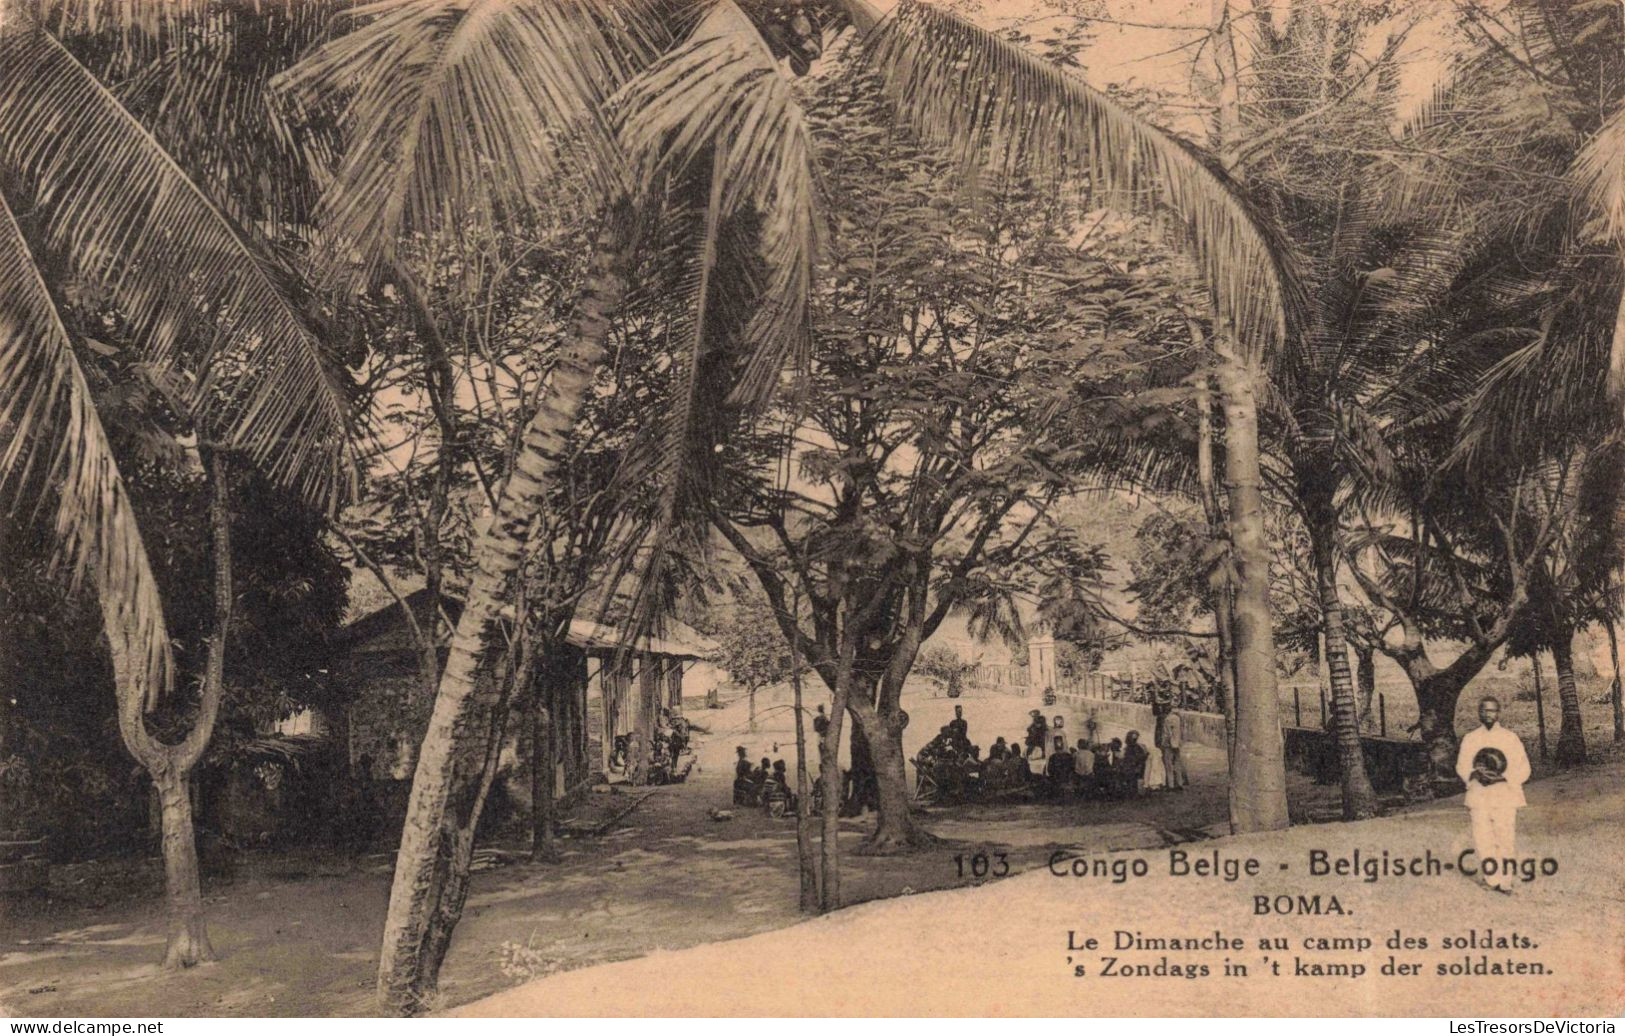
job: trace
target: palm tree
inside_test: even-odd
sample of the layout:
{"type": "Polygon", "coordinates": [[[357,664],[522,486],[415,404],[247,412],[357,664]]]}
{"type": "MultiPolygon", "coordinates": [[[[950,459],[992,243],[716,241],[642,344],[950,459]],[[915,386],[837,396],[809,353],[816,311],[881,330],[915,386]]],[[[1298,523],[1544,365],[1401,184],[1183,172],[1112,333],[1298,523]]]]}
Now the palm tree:
{"type": "MultiPolygon", "coordinates": [[[[608,321],[623,302],[639,218],[667,175],[698,170],[712,184],[707,208],[718,216],[757,211],[767,276],[760,314],[743,333],[751,354],[733,367],[735,402],[763,398],[782,361],[805,342],[805,300],[817,238],[814,155],[783,55],[802,63],[817,46],[809,21],[775,22],[770,6],[719,0],[695,8],[601,0],[420,0],[398,4],[318,51],[288,77],[289,87],[310,104],[338,103],[348,145],[323,208],[335,253],[357,252],[374,266],[398,263],[398,243],[413,233],[448,238],[464,220],[500,220],[505,212],[560,198],[560,183],[585,184],[591,193],[567,199],[603,213],[592,274],[584,289],[572,334],[475,551],[475,575],[453,640],[417,769],[385,933],[378,991],[388,1007],[412,1011],[429,995],[464,893],[470,830],[481,799],[472,785],[490,728],[469,734],[471,718],[485,711],[473,679],[521,556],[526,533],[604,352],[608,321]]],[[[909,0],[883,21],[858,0],[804,7],[856,28],[863,52],[904,118],[925,136],[976,160],[1007,152],[1038,172],[1081,178],[1123,205],[1160,206],[1187,242],[1251,372],[1227,386],[1238,464],[1246,464],[1251,391],[1263,354],[1286,337],[1292,289],[1278,249],[1261,233],[1243,201],[1197,152],[1073,77],[951,14],[909,0]]],[[[1267,599],[1253,594],[1246,621],[1237,623],[1259,724],[1238,771],[1237,829],[1285,826],[1267,599]]],[[[693,365],[709,338],[701,317],[722,285],[702,276],[696,282],[693,365]]],[[[1239,538],[1262,548],[1261,512],[1246,504],[1244,469],[1235,514],[1239,538]]],[[[698,245],[704,270],[727,235],[707,230],[698,245]]]]}
{"type": "MultiPolygon", "coordinates": [[[[244,229],[234,223],[85,66],[27,11],[12,5],[0,17],[0,189],[0,494],[10,501],[55,499],[53,526],[61,565],[77,580],[86,577],[100,604],[113,663],[121,732],[131,753],[149,770],[159,792],[171,919],[166,965],[186,966],[211,954],[204,931],[186,778],[205,747],[219,700],[218,679],[209,679],[189,737],[167,745],[148,729],[144,716],[171,692],[175,675],[161,599],[136,517],[76,351],[85,304],[107,306],[117,315],[114,331],[138,350],[179,409],[221,449],[236,452],[316,500],[330,500],[343,485],[340,466],[347,407],[323,348],[289,300],[284,280],[244,229]]],[[[229,587],[228,543],[221,537],[215,551],[229,587]]],[[[211,649],[210,668],[217,678],[218,660],[211,649]]]]}

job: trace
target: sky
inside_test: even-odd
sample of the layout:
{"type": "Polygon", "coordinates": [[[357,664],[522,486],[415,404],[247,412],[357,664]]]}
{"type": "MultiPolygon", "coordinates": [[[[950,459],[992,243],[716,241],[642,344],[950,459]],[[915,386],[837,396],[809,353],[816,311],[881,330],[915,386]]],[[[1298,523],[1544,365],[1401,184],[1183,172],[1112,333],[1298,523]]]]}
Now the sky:
{"type": "MultiPolygon", "coordinates": [[[[1071,12],[1090,16],[1096,40],[1080,55],[1085,79],[1098,89],[1113,85],[1148,87],[1189,95],[1193,62],[1209,60],[1204,43],[1214,19],[1213,0],[935,0],[991,30],[1019,26],[1038,39],[1071,12]]],[[[1383,29],[1373,32],[1368,50],[1374,55],[1384,44],[1388,27],[1417,20],[1400,51],[1402,109],[1425,101],[1448,59],[1452,42],[1450,29],[1454,15],[1451,0],[1400,0],[1388,5],[1398,11],[1383,29]]],[[[1252,34],[1253,0],[1230,0],[1230,8],[1243,53],[1252,34]]],[[[1278,24],[1285,21],[1287,2],[1280,0],[1272,4],[1278,24]]],[[[872,0],[878,9],[893,8],[894,0],[872,0]]],[[[1320,1],[1325,8],[1344,6],[1342,2],[1320,1]]]]}

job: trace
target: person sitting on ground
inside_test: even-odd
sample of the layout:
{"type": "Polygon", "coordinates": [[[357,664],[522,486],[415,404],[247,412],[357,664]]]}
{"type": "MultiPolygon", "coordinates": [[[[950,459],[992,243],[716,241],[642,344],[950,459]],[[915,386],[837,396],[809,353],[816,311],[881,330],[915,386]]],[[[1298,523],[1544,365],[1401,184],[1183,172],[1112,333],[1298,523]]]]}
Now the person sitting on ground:
{"type": "Polygon", "coordinates": [[[1006,786],[1011,789],[1020,790],[1027,788],[1031,782],[1033,776],[1030,765],[1026,756],[1019,752],[1012,752],[1006,759],[1006,786]]]}
{"type": "Polygon", "coordinates": [[[761,804],[769,816],[777,818],[784,816],[793,809],[793,796],[786,781],[783,761],[774,764],[762,786],[761,793],[761,804]]]}
{"type": "Polygon", "coordinates": [[[1047,781],[1046,791],[1050,798],[1059,799],[1066,797],[1071,793],[1075,774],[1074,761],[1063,736],[1056,736],[1053,740],[1053,748],[1048,757],[1045,770],[1047,781]]]}
{"type": "Polygon", "coordinates": [[[1030,759],[1035,748],[1040,758],[1045,757],[1048,733],[1048,723],[1038,709],[1033,709],[1030,714],[1032,718],[1027,729],[1025,739],[1026,757],[1030,759]]]}
{"type": "Polygon", "coordinates": [[[1127,796],[1137,795],[1141,792],[1149,754],[1139,742],[1139,732],[1131,729],[1126,736],[1120,768],[1119,777],[1123,793],[1127,796]]]}
{"type": "Polygon", "coordinates": [[[1088,743],[1087,739],[1081,737],[1076,743],[1076,749],[1073,755],[1073,760],[1077,791],[1081,794],[1085,793],[1092,782],[1095,756],[1088,743]]]}
{"type": "Polygon", "coordinates": [[[997,793],[1006,787],[1008,779],[1007,752],[1002,750],[1002,739],[989,750],[989,757],[980,767],[982,789],[989,793],[997,793]]]}
{"type": "Polygon", "coordinates": [[[994,760],[1002,760],[1008,754],[1008,747],[1005,740],[1002,736],[997,738],[988,751],[988,759],[990,762],[994,760]]]}
{"type": "Polygon", "coordinates": [[[752,768],[747,756],[747,749],[743,746],[737,746],[736,751],[735,778],[733,788],[733,805],[757,805],[756,785],[752,778],[752,768]]]}

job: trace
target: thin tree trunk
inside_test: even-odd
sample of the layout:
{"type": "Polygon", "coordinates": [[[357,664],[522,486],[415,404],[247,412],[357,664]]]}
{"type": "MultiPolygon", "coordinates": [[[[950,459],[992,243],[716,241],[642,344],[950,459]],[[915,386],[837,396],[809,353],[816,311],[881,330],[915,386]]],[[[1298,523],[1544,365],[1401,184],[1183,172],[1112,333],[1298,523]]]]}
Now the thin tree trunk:
{"type": "Polygon", "coordinates": [[[609,324],[625,293],[620,264],[623,243],[613,217],[600,234],[597,251],[571,331],[536,412],[525,430],[512,473],[502,488],[490,521],[478,538],[473,554],[474,573],[450,648],[416,768],[383,933],[377,988],[381,1006],[395,1013],[416,1013],[434,991],[439,960],[430,943],[431,924],[448,934],[460,915],[462,897],[455,895],[467,874],[456,875],[458,823],[447,824],[454,812],[476,821],[483,794],[470,794],[463,780],[484,769],[457,765],[470,756],[483,760],[491,727],[477,722],[484,703],[475,679],[520,561],[528,529],[565,454],[568,437],[588,396],[595,371],[606,355],[609,324]]]}
{"type": "Polygon", "coordinates": [[[1587,756],[1580,699],[1573,666],[1572,645],[1573,629],[1564,629],[1559,631],[1551,647],[1556,671],[1561,708],[1561,725],[1553,760],[1560,766],[1569,767],[1586,764],[1587,756]]]}
{"type": "Polygon", "coordinates": [[[851,635],[846,635],[838,652],[837,670],[827,731],[820,745],[821,821],[819,867],[819,908],[821,912],[833,911],[842,906],[839,846],[841,792],[841,773],[839,765],[839,745],[850,695],[852,663],[856,652],[848,642],[851,635]]]}
{"type": "Polygon", "coordinates": [[[560,861],[555,828],[555,787],[557,768],[557,732],[548,698],[555,696],[555,680],[539,680],[533,690],[532,719],[532,775],[531,857],[533,861],[555,863],[560,861]]]}
{"type": "Polygon", "coordinates": [[[186,737],[177,744],[164,744],[147,730],[143,709],[149,697],[140,682],[117,601],[105,595],[101,601],[119,704],[119,728],[126,747],[151,775],[159,804],[162,854],[165,865],[168,936],[163,964],[166,969],[182,968],[216,959],[204,922],[194,819],[189,787],[191,774],[211,739],[223,695],[224,658],[234,595],[231,564],[229,466],[222,452],[205,448],[203,453],[211,487],[210,522],[212,537],[214,617],[208,640],[201,700],[186,737]]]}
{"type": "MultiPolygon", "coordinates": [[[[795,655],[793,642],[790,648],[795,733],[797,794],[796,811],[796,829],[799,887],[799,908],[802,913],[816,913],[819,906],[816,856],[812,840],[812,825],[809,796],[810,789],[806,761],[806,745],[804,727],[802,685],[799,662],[795,655]]],[[[793,614],[793,621],[799,622],[799,618],[793,614]]]]}
{"type": "Polygon", "coordinates": [[[1533,679],[1533,690],[1536,707],[1538,750],[1539,758],[1544,764],[1549,758],[1547,730],[1544,709],[1544,696],[1542,674],[1538,649],[1531,656],[1531,668],[1533,679]]]}
{"type": "Polygon", "coordinates": [[[1230,513],[1230,533],[1237,577],[1234,631],[1237,681],[1236,740],[1230,783],[1230,822],[1234,833],[1286,828],[1289,822],[1285,788],[1284,755],[1277,696],[1272,619],[1269,595],[1269,564],[1264,523],[1255,387],[1264,376],[1256,363],[1242,363],[1226,336],[1220,336],[1220,389],[1226,429],[1225,467],[1230,513]]]}
{"type": "Polygon", "coordinates": [[[1625,701],[1622,701],[1622,682],[1616,624],[1611,616],[1604,616],[1603,623],[1608,640],[1613,674],[1611,689],[1611,698],[1613,717],[1613,741],[1618,742],[1625,741],[1625,701]]]}
{"type": "Polygon", "coordinates": [[[1335,516],[1327,513],[1331,501],[1322,500],[1309,527],[1322,614],[1325,668],[1329,685],[1332,712],[1331,733],[1335,743],[1341,774],[1343,816],[1345,820],[1365,819],[1377,815],[1379,804],[1365,768],[1354,682],[1350,671],[1343,608],[1336,580],[1337,553],[1336,549],[1335,516]]]}

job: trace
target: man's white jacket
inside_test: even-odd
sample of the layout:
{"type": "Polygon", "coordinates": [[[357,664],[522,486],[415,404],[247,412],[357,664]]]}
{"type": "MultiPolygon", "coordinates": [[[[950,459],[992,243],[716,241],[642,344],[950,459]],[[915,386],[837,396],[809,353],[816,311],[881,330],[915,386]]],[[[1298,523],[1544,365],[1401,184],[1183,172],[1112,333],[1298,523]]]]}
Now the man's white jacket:
{"type": "Polygon", "coordinates": [[[1506,727],[1497,724],[1492,728],[1479,726],[1461,739],[1455,771],[1466,785],[1465,805],[1469,808],[1518,808],[1527,804],[1522,787],[1530,775],[1530,765],[1521,740],[1506,727]],[[1472,778],[1473,760],[1477,753],[1484,748],[1495,748],[1501,751],[1507,760],[1504,782],[1483,786],[1472,778]]]}

